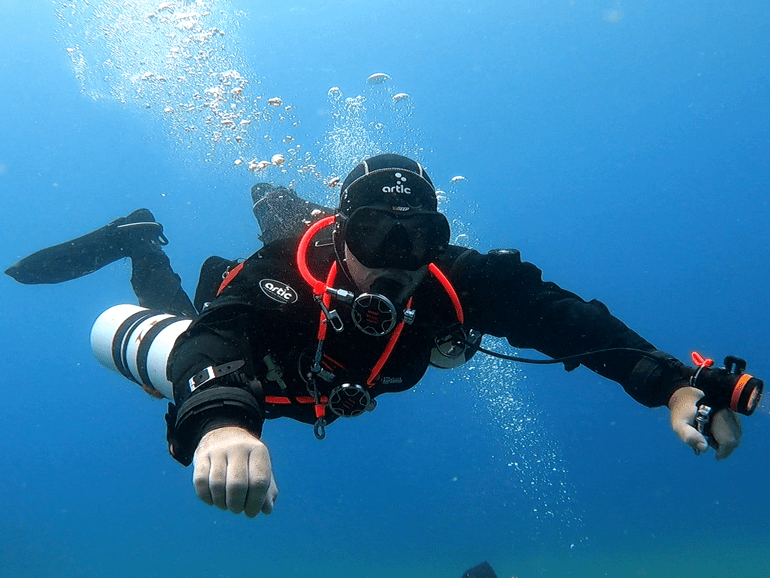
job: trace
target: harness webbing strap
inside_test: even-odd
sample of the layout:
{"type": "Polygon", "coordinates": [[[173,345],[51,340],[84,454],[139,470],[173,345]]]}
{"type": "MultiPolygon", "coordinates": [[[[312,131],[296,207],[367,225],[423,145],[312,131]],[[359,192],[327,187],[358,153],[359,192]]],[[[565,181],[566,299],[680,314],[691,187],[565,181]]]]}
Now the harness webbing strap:
{"type": "MultiPolygon", "coordinates": [[[[325,287],[331,287],[336,279],[337,269],[337,262],[334,260],[327,276],[325,287]]],[[[324,318],[325,314],[322,309],[321,316],[321,320],[319,326],[318,337],[319,341],[323,341],[326,336],[328,324],[324,318]]],[[[331,301],[331,294],[325,292],[321,299],[324,306],[328,311],[331,301]]]]}
{"type": "MultiPolygon", "coordinates": [[[[403,319],[395,328],[380,358],[372,369],[368,379],[367,380],[367,386],[372,387],[379,376],[379,374],[390,356],[403,330],[405,323],[403,319]]],[[[406,306],[407,309],[410,309],[412,304],[413,299],[411,296],[406,306]]]]}
{"type": "Polygon", "coordinates": [[[246,261],[243,261],[230,270],[225,277],[219,287],[216,295],[219,296],[222,291],[231,283],[244,267],[246,261]]]}
{"type": "MultiPolygon", "coordinates": [[[[292,405],[292,398],[281,396],[265,396],[264,401],[269,404],[280,405],[292,405]]],[[[308,396],[296,396],[293,400],[300,404],[315,404],[315,398],[308,396]]],[[[325,404],[328,400],[326,396],[321,396],[320,399],[321,403],[325,404]]]]}

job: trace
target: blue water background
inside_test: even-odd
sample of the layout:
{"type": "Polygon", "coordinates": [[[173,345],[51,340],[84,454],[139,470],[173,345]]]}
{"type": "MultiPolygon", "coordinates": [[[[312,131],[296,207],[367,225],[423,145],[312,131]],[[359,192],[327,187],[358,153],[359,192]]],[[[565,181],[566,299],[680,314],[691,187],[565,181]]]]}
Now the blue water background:
{"type": "MultiPolygon", "coordinates": [[[[770,575],[767,408],[744,420],[744,444],[726,463],[695,456],[668,429],[666,410],[641,408],[617,386],[581,368],[569,374],[557,367],[514,369],[475,359],[474,370],[450,374],[432,371],[414,391],[382,399],[375,413],[331,427],[326,441],[317,443],[308,427],[281,420],[265,427],[281,494],[273,515],[250,520],[204,506],[194,494],[190,473],[167,457],[162,402],[152,401],[135,386],[97,364],[90,351],[88,334],[95,316],[114,304],[133,301],[126,262],[61,286],[21,286],[4,276],[0,422],[0,575],[10,577],[141,576],[454,577],[486,558],[501,576],[707,576],[756,577],[770,575]]],[[[448,199],[445,208],[477,248],[516,247],[550,279],[588,299],[596,298],[657,346],[685,360],[694,348],[719,360],[728,353],[743,356],[756,376],[770,378],[767,290],[770,151],[770,9],[764,1],[641,2],[479,0],[475,2],[327,1],[268,3],[235,0],[221,5],[230,36],[253,92],[292,103],[296,142],[313,153],[327,177],[340,175],[323,149],[336,122],[329,88],[338,86],[345,98],[366,95],[369,114],[395,126],[394,146],[414,149],[448,199]],[[392,111],[391,95],[408,92],[408,113],[392,111]],[[392,76],[383,88],[367,85],[366,77],[380,71],[392,76]]],[[[179,137],[156,109],[85,95],[72,67],[56,3],[0,3],[0,127],[0,194],[3,210],[0,262],[5,267],[37,249],[71,238],[145,205],[165,226],[170,257],[192,293],[201,261],[212,254],[243,258],[259,247],[247,189],[259,177],[286,183],[297,175],[272,168],[257,176],[234,164],[233,150],[179,137]]],[[[313,179],[299,182],[300,191],[320,201],[329,197],[330,189],[313,179]]],[[[283,146],[275,139],[248,151],[263,159],[283,146]]]]}

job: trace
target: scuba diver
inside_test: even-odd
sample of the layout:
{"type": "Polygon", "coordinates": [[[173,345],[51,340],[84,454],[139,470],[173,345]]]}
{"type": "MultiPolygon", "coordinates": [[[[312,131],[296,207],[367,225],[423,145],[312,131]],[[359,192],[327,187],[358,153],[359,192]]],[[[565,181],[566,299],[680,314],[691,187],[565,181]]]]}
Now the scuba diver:
{"type": "Polygon", "coordinates": [[[96,356],[155,396],[172,399],[166,416],[169,453],[183,465],[194,464],[193,481],[196,493],[207,504],[250,517],[271,513],[278,494],[270,454],[261,437],[264,421],[285,416],[311,425],[316,438],[323,439],[332,421],[374,410],[379,395],[407,390],[419,382],[430,365],[448,369],[462,364],[481,348],[483,334],[506,338],[513,347],[538,350],[552,359],[529,361],[563,363],[567,372],[581,365],[621,385],[632,398],[649,407],[668,406],[672,430],[698,455],[713,445],[717,459],[727,458],[740,443],[741,427],[737,412],[750,416],[759,402],[763,382],[743,372],[745,361],[730,357],[723,368],[712,367],[713,361],[697,358],[695,369],[659,350],[612,315],[603,302],[585,300],[551,282],[542,281],[541,271],[510,248],[483,253],[451,244],[448,220],[437,209],[436,190],[421,164],[396,154],[381,154],[360,162],[344,180],[336,211],[304,201],[292,190],[263,184],[253,186],[254,211],[260,225],[264,246],[243,262],[211,256],[204,264],[193,302],[188,298],[161,247],[168,242],[151,213],[144,208],[78,239],[33,254],[5,271],[22,283],[56,283],[84,275],[126,256],[132,259],[132,285],[142,307],[120,306],[101,315],[91,334],[96,356]]]}

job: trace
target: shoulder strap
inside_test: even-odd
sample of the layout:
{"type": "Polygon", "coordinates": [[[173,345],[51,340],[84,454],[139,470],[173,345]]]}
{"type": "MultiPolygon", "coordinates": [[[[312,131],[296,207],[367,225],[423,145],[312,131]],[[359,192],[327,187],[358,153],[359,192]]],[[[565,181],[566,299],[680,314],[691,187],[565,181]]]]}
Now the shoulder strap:
{"type": "Polygon", "coordinates": [[[206,302],[212,301],[218,293],[218,289],[222,282],[224,276],[228,270],[238,263],[236,261],[217,256],[210,256],[203,264],[200,271],[199,279],[195,294],[194,305],[197,311],[200,312],[206,302]]]}
{"type": "Polygon", "coordinates": [[[229,270],[224,278],[217,291],[216,295],[219,296],[224,289],[229,285],[242,270],[246,262],[247,261],[243,261],[235,266],[229,270]]]}

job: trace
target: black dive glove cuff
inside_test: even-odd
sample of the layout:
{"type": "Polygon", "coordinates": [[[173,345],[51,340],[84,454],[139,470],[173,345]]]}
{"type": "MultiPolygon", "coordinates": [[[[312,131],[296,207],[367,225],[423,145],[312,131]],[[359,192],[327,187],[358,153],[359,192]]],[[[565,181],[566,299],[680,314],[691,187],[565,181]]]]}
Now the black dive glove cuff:
{"type": "Polygon", "coordinates": [[[662,351],[652,351],[635,365],[629,378],[624,385],[625,390],[636,400],[651,408],[666,405],[674,391],[690,384],[690,378],[693,374],[693,370],[669,354],[662,351]]]}
{"type": "Polygon", "coordinates": [[[243,428],[260,438],[264,420],[261,410],[253,395],[242,389],[235,387],[218,387],[203,390],[191,396],[178,408],[169,402],[169,409],[166,415],[167,431],[167,439],[172,457],[184,466],[189,466],[192,462],[195,450],[203,436],[210,431],[224,426],[235,426],[243,428]]]}

